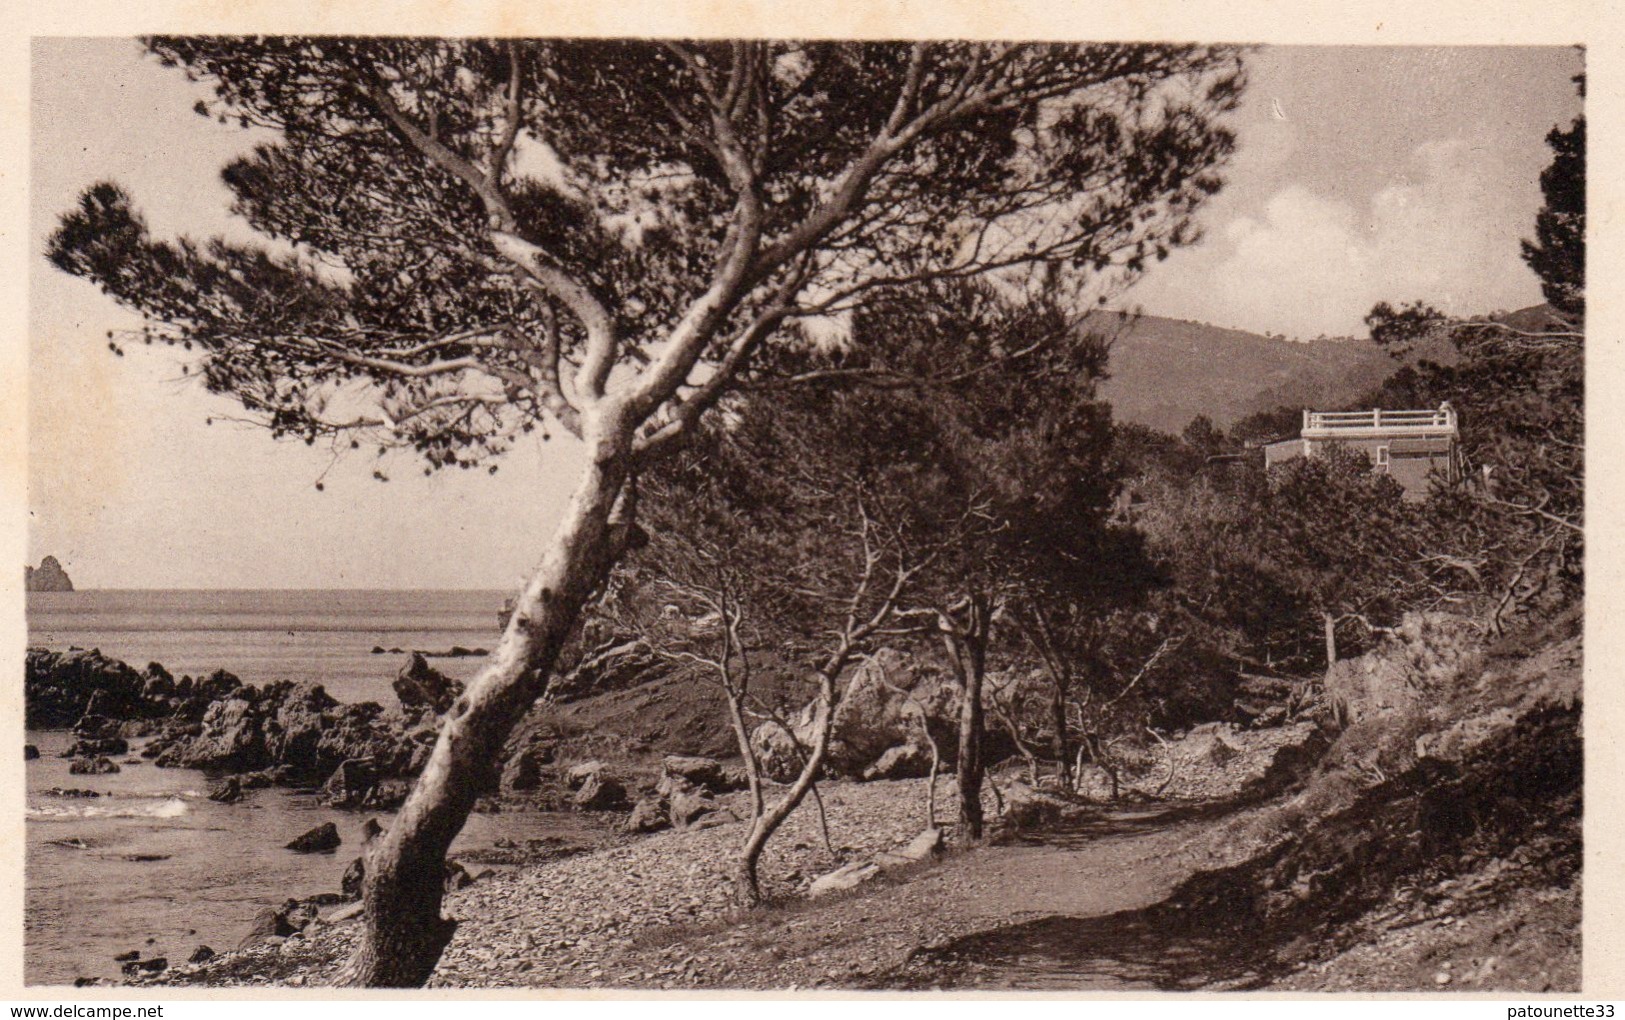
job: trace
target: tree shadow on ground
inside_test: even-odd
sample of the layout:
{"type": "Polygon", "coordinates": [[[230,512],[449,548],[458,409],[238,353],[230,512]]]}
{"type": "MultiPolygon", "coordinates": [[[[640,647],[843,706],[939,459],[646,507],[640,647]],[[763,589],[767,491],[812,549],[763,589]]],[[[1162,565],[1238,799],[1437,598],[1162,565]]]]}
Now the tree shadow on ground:
{"type": "Polygon", "coordinates": [[[1224,800],[1150,803],[1139,805],[1103,806],[1098,811],[1038,830],[1014,831],[1002,836],[999,841],[1007,845],[1027,845],[1078,849],[1104,838],[1138,835],[1167,828],[1177,824],[1215,819],[1230,814],[1254,802],[1253,798],[1224,800]]]}
{"type": "Polygon", "coordinates": [[[1213,918],[1182,918],[1163,904],[1152,908],[1090,918],[1056,915],[967,936],[916,957],[941,979],[958,986],[984,984],[1012,988],[1073,989],[1099,988],[1180,991],[1221,986],[1234,989],[1254,988],[1267,982],[1256,941],[1238,927],[1213,918]]]}
{"type": "MultiPolygon", "coordinates": [[[[907,979],[918,984],[1045,988],[1251,989],[1265,986],[1302,964],[1364,938],[1355,922],[1404,887],[1418,891],[1418,914],[1447,910],[1453,915],[1501,902],[1511,889],[1567,887],[1579,873],[1582,760],[1577,702],[1542,705],[1456,761],[1427,758],[1317,815],[1272,849],[1241,863],[1193,874],[1158,905],[1096,917],[1057,915],[993,928],[915,953],[907,979]],[[1457,879],[1493,863],[1495,878],[1485,880],[1481,903],[1469,902],[1457,879]]],[[[1233,802],[1100,812],[1028,839],[1059,846],[1232,810],[1233,802]]]]}

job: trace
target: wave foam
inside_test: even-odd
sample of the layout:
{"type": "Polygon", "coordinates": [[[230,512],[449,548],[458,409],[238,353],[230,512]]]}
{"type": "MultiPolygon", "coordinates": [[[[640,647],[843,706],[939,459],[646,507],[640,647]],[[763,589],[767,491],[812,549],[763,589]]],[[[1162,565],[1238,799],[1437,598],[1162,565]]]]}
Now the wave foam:
{"type": "Polygon", "coordinates": [[[148,800],[112,805],[79,803],[65,804],[48,804],[28,807],[26,814],[27,819],[46,821],[85,818],[118,817],[174,818],[184,815],[191,809],[180,797],[169,797],[161,800],[148,800]]]}

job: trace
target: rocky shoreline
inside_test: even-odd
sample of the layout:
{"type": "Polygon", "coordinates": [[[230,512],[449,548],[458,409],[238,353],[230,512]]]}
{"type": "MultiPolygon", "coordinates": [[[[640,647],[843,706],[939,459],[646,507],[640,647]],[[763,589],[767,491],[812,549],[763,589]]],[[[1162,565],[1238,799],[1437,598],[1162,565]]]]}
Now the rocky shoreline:
{"type": "MultiPolygon", "coordinates": [[[[714,923],[733,913],[732,862],[747,814],[743,769],[709,756],[665,753],[640,741],[575,728],[546,707],[512,739],[479,810],[498,813],[519,808],[597,812],[604,818],[604,837],[590,845],[548,840],[504,840],[460,854],[447,870],[448,909],[476,933],[487,920],[511,918],[519,904],[587,897],[551,930],[549,946],[571,950],[534,973],[505,970],[478,940],[461,957],[455,942],[436,980],[447,983],[591,984],[604,955],[627,952],[626,939],[652,928],[714,923]]],[[[463,689],[414,653],[394,682],[395,705],[337,703],[318,684],[279,682],[254,687],[223,671],[176,679],[156,663],[140,671],[90,649],[28,652],[27,699],[29,728],[72,728],[72,772],[93,774],[147,761],[161,767],[198,769],[215,778],[209,797],[234,804],[269,786],[313,791],[324,806],[346,810],[390,810],[404,798],[432,747],[440,714],[452,706],[463,689]]],[[[932,705],[928,719],[948,721],[956,708],[942,677],[892,656],[856,675],[837,719],[830,780],[821,784],[823,804],[805,804],[770,846],[761,871],[764,893],[784,903],[915,871],[941,851],[947,832],[924,819],[924,780],[905,775],[917,762],[917,726],[901,699],[932,705]]],[[[289,852],[354,854],[338,888],[266,909],[232,953],[200,946],[189,963],[124,960],[127,980],[220,983],[262,980],[322,984],[322,959],[346,955],[348,923],[358,912],[366,849],[341,848],[329,822],[288,843],[289,852]]],[[[1196,797],[1222,796],[1263,778],[1286,750],[1301,748],[1312,726],[1252,731],[1206,726],[1171,746],[1172,779],[1151,758],[1120,776],[1124,797],[1196,797]]],[[[1077,800],[1038,792],[1017,781],[1014,762],[989,796],[988,811],[1018,824],[1047,824],[1084,810],[1077,800]]],[[[608,674],[647,677],[651,662],[621,645],[608,674]]],[[[758,732],[758,748],[770,766],[779,754],[783,733],[758,732]]],[[[608,688],[610,700],[639,685],[576,680],[579,688],[608,688]]],[[[947,810],[952,782],[944,779],[937,789],[939,813],[947,810]]],[[[681,986],[697,976],[679,972],[651,974],[681,986]]]]}
{"type": "MultiPolygon", "coordinates": [[[[393,683],[396,704],[339,703],[318,684],[279,681],[255,687],[220,669],[202,678],[174,677],[157,662],[139,670],[94,650],[53,651],[28,650],[25,689],[28,729],[72,729],[71,771],[78,776],[119,771],[136,738],[146,738],[137,758],[164,767],[195,768],[218,778],[212,799],[233,803],[252,790],[275,786],[318,790],[323,804],[343,809],[386,810],[399,805],[429,758],[442,715],[462,693],[462,684],[432,668],[422,653],[413,652],[393,683]]],[[[684,828],[724,809],[710,798],[745,786],[743,771],[681,747],[581,730],[595,725],[590,716],[572,726],[555,705],[541,707],[514,735],[489,779],[484,807],[500,810],[504,803],[543,809],[631,812],[632,831],[684,828]]],[[[942,672],[888,648],[857,669],[836,714],[825,773],[832,778],[870,781],[924,776],[930,757],[921,739],[934,741],[951,759],[958,695],[942,672]]],[[[1296,753],[1313,739],[1313,724],[1301,722],[1256,729],[1207,723],[1145,752],[1122,756],[1110,778],[1099,766],[1087,766],[1078,778],[1080,793],[1102,802],[1121,796],[1178,799],[1213,798],[1234,791],[1238,774],[1256,779],[1282,752],[1296,753]]],[[[589,657],[559,685],[565,692],[611,699],[655,672],[645,648],[607,642],[611,654],[589,657]]],[[[810,704],[781,723],[765,722],[753,733],[753,744],[768,776],[785,780],[813,710],[810,704]]],[[[1007,736],[993,731],[983,752],[989,761],[1003,760],[1017,750],[1007,736]]],[[[717,700],[700,680],[686,679],[688,700],[717,700]]],[[[1005,678],[1007,695],[1027,681],[1005,678]]]]}
{"type": "MultiPolygon", "coordinates": [[[[726,819],[710,826],[673,829],[634,838],[628,836],[587,852],[566,853],[507,870],[480,873],[477,881],[449,885],[444,911],[461,923],[430,984],[445,987],[505,985],[591,987],[624,982],[623,966],[615,961],[668,932],[674,941],[694,929],[723,922],[739,913],[732,899],[732,857],[744,833],[732,814],[743,809],[735,792],[718,798],[726,819]]],[[[923,829],[924,780],[827,784],[823,796],[830,840],[826,845],[817,809],[795,813],[763,857],[761,879],[769,899],[782,903],[806,897],[819,878],[888,857],[897,861],[876,869],[875,881],[900,868],[923,829]]],[[[140,979],[141,984],[216,987],[279,984],[297,987],[331,985],[354,943],[358,909],[354,904],[292,915],[299,929],[280,937],[263,937],[237,951],[140,979]]],[[[717,983],[724,975],[700,973],[677,955],[653,954],[638,971],[647,987],[689,987],[717,983]]],[[[952,784],[939,780],[939,800],[952,784]]],[[[907,863],[922,864],[929,854],[907,863]]]]}
{"type": "MultiPolygon", "coordinates": [[[[894,745],[884,694],[855,676],[849,704],[865,707],[837,729],[839,770],[769,843],[759,871],[767,908],[745,912],[734,905],[733,869],[749,806],[729,763],[591,727],[605,713],[540,714],[517,732],[484,812],[519,803],[571,805],[601,820],[601,840],[497,838],[462,850],[447,868],[445,913],[460,925],[430,983],[446,987],[692,988],[907,987],[990,984],[1028,987],[1097,974],[1112,987],[1254,987],[1300,974],[1348,988],[1377,972],[1360,940],[1399,946],[1411,955],[1403,981],[1539,989],[1572,984],[1579,946],[1563,923],[1513,965],[1487,948],[1550,903],[1578,917],[1580,660],[1577,615],[1484,652],[1474,634],[1446,619],[1410,619],[1375,650],[1334,670],[1325,685],[1341,722],[1332,731],[1308,720],[1246,729],[1212,722],[1160,741],[1155,754],[1121,759],[1110,793],[1089,773],[1072,792],[1035,784],[1019,756],[995,766],[983,794],[993,838],[963,853],[941,815],[952,802],[952,779],[938,781],[938,818],[926,818],[926,779],[861,779],[894,745]],[[1223,943],[1188,975],[1146,969],[1115,936],[1139,923],[1172,951],[1223,943]],[[1070,937],[1048,975],[1025,972],[1029,921],[1039,937],[1053,928],[1094,935],[1070,937]],[[1423,922],[1455,938],[1464,921],[1473,940],[1448,949],[1441,934],[1406,934],[1423,922]]],[[[276,764],[227,776],[222,786],[313,780],[324,761],[340,761],[320,789],[379,789],[376,775],[342,778],[357,759],[322,753],[325,726],[408,743],[461,693],[415,658],[397,681],[398,708],[331,706],[317,687],[282,684],[244,689],[228,676],[174,681],[156,666],[140,673],[90,653],[40,654],[38,675],[54,677],[29,719],[80,711],[74,745],[86,761],[136,729],[165,744],[157,760],[276,764]]],[[[339,889],[267,909],[233,952],[199,947],[187,964],[129,958],[126,979],[140,985],[331,985],[355,946],[366,845],[383,830],[370,824],[339,889]]],[[[601,697],[598,708],[659,705],[671,719],[666,681],[654,681],[628,701],[623,688],[601,697]]],[[[289,851],[335,852],[332,826],[317,826],[289,851]]],[[[369,757],[411,768],[411,757],[380,748],[369,757]]]]}
{"type": "Polygon", "coordinates": [[[196,769],[223,778],[211,793],[215,800],[236,801],[244,791],[272,786],[320,789],[323,802],[335,807],[383,809],[399,805],[426,761],[438,728],[438,717],[461,692],[461,684],[437,672],[415,654],[394,682],[397,704],[388,708],[375,702],[341,704],[318,684],[281,681],[253,687],[222,669],[200,678],[175,678],[157,662],[140,671],[95,650],[73,649],[62,653],[32,648],[27,652],[25,682],[26,726],[31,729],[71,729],[75,739],[63,756],[74,759],[69,771],[79,775],[105,774],[148,759],[158,766],[196,769]],[[131,754],[131,740],[145,738],[136,758],[116,759],[131,754]]]}

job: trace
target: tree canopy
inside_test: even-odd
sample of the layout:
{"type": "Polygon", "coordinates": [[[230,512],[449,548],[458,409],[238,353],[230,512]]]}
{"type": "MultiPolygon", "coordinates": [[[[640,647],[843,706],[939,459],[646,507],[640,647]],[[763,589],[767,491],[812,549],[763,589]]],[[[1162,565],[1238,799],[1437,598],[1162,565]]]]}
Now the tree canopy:
{"type": "Polygon", "coordinates": [[[268,240],[260,245],[152,237],[130,196],[110,182],[89,189],[49,242],[54,264],[89,279],[148,319],[147,339],[194,347],[206,385],[238,399],[277,433],[312,440],[341,429],[364,430],[367,442],[415,447],[434,466],[475,464],[551,418],[579,434],[583,409],[618,385],[641,418],[640,449],[681,431],[781,324],[840,312],[879,286],[937,275],[962,276],[1041,262],[1063,262],[1120,279],[1196,236],[1190,214],[1215,189],[1234,140],[1216,117],[1233,107],[1242,81],[1235,52],[1221,47],[156,37],[151,51],[215,91],[198,112],[277,134],[222,171],[237,213],[268,240]],[[715,386],[694,375],[708,361],[715,386]]]}

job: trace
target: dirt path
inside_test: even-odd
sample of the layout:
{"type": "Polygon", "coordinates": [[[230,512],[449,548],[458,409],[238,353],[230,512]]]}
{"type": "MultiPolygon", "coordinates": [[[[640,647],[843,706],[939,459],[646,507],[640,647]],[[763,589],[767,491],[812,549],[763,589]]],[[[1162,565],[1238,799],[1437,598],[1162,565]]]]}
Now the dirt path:
{"type": "Polygon", "coordinates": [[[731,921],[651,930],[605,968],[607,984],[637,986],[765,988],[814,987],[929,987],[942,981],[1010,987],[1089,988],[1167,988],[1160,973],[1079,966],[1064,927],[1157,904],[1195,870],[1216,865],[1209,836],[1233,815],[1220,808],[1165,807],[1116,810],[1066,832],[1045,834],[1038,841],[988,847],[950,857],[937,866],[878,880],[843,897],[796,903],[731,921]],[[976,973],[939,965],[957,956],[952,947],[977,943],[976,973]],[[1060,941],[1046,933],[1059,924],[1060,941]]]}

